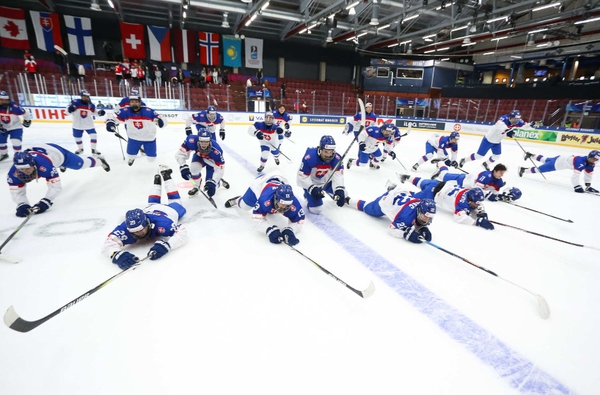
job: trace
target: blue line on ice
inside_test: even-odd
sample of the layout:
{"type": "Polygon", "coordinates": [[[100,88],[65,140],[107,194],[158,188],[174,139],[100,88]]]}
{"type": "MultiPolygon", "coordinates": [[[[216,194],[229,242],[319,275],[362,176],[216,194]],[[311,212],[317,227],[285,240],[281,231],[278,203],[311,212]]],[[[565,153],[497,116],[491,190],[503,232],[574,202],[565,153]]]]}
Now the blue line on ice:
{"type": "MultiPolygon", "coordinates": [[[[325,216],[307,213],[307,217],[315,225],[360,262],[418,310],[439,326],[445,333],[464,347],[484,363],[494,369],[500,376],[521,393],[547,395],[572,394],[572,391],[513,350],[494,336],[444,301],[376,252],[325,216]]],[[[228,147],[224,147],[228,154],[255,176],[256,170],[251,163],[228,147]]]]}

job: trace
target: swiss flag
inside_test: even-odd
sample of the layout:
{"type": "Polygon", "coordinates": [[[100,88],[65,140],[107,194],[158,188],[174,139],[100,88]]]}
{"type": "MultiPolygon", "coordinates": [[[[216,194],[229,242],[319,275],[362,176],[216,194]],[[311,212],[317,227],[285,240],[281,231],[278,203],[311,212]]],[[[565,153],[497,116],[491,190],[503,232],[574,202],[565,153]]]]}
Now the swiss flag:
{"type": "Polygon", "coordinates": [[[0,7],[0,45],[5,48],[22,49],[22,50],[30,48],[27,33],[25,19],[25,10],[6,7],[0,7]]]}
{"type": "Polygon", "coordinates": [[[204,65],[208,65],[219,66],[219,34],[213,33],[199,32],[200,59],[200,64],[204,65]]]}
{"type": "Polygon", "coordinates": [[[135,59],[146,59],[144,31],[144,26],[140,24],[135,24],[120,22],[120,27],[122,39],[123,54],[124,58],[135,59]]]}

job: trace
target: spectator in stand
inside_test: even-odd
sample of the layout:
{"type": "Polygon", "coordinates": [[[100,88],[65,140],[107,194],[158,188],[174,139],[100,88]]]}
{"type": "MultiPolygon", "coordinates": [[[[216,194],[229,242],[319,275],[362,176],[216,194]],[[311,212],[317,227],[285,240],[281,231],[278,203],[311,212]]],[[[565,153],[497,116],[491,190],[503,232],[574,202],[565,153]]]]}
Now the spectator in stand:
{"type": "Polygon", "coordinates": [[[54,58],[54,62],[57,66],[59,69],[59,73],[62,74],[63,74],[65,65],[66,64],[66,60],[64,56],[60,51],[56,50],[55,51],[54,58]]]}
{"type": "Polygon", "coordinates": [[[33,55],[31,54],[29,50],[25,50],[24,53],[24,60],[28,60],[31,56],[33,59],[33,55]]]}
{"type": "Polygon", "coordinates": [[[77,82],[78,72],[78,70],[76,64],[72,61],[71,60],[68,64],[68,71],[70,88],[69,88],[72,93],[75,94],[77,93],[77,87],[75,86],[77,82]]]}
{"type": "Polygon", "coordinates": [[[137,69],[137,81],[139,85],[140,86],[144,85],[144,82],[146,78],[146,75],[145,71],[146,67],[142,65],[140,65],[137,69]]]}
{"type": "Polygon", "coordinates": [[[35,74],[37,73],[37,64],[33,57],[34,56],[29,56],[25,61],[25,69],[30,77],[31,78],[33,79],[35,74]]]}
{"type": "Polygon", "coordinates": [[[179,68],[176,76],[177,80],[177,82],[179,85],[183,85],[185,78],[183,71],[181,68],[179,68]]]}
{"type": "Polygon", "coordinates": [[[262,68],[259,68],[256,73],[257,85],[262,85],[263,75],[263,73],[262,68]]]}
{"type": "Polygon", "coordinates": [[[104,104],[101,103],[101,101],[98,101],[97,105],[96,103],[96,108],[100,109],[104,109],[105,108],[104,104]]]}
{"type": "Polygon", "coordinates": [[[302,105],[301,112],[304,113],[308,113],[308,110],[306,102],[304,101],[302,105]]]}
{"type": "Polygon", "coordinates": [[[84,83],[84,79],[86,74],[85,69],[86,68],[82,65],[84,64],[79,64],[78,67],[78,76],[82,84],[84,83]]]}
{"type": "Polygon", "coordinates": [[[224,84],[228,84],[228,70],[226,69],[224,69],[222,73],[222,83],[224,84]]]}
{"type": "Polygon", "coordinates": [[[201,72],[201,76],[202,76],[204,82],[206,83],[206,79],[207,75],[206,68],[203,67],[201,72]]]}
{"type": "Polygon", "coordinates": [[[206,83],[208,84],[213,82],[212,79],[212,69],[208,68],[206,74],[206,83]]]}
{"type": "Polygon", "coordinates": [[[157,66],[155,66],[154,71],[156,83],[160,88],[162,85],[162,73],[161,69],[157,66]]]}
{"type": "Polygon", "coordinates": [[[293,106],[293,108],[294,112],[298,113],[299,111],[299,103],[297,102],[295,102],[293,106]]]}
{"type": "Polygon", "coordinates": [[[219,73],[217,69],[218,68],[214,68],[212,72],[212,80],[214,84],[218,84],[219,82],[219,73]]]}
{"type": "Polygon", "coordinates": [[[130,84],[131,78],[131,64],[129,61],[129,59],[125,58],[123,62],[123,78],[125,86],[126,91],[129,91],[130,84]]]}
{"type": "Polygon", "coordinates": [[[148,67],[147,65],[146,78],[146,82],[148,86],[154,86],[156,78],[155,73],[155,68],[151,63],[148,67]]]}
{"type": "Polygon", "coordinates": [[[118,63],[115,67],[115,72],[116,82],[118,86],[121,86],[123,82],[123,67],[121,63],[118,63]]]}
{"type": "Polygon", "coordinates": [[[195,89],[198,82],[198,77],[197,70],[192,70],[190,73],[190,87],[195,89]]]}
{"type": "Polygon", "coordinates": [[[284,99],[286,98],[286,85],[287,84],[283,83],[281,85],[281,98],[284,99]]]}
{"type": "Polygon", "coordinates": [[[113,48],[111,43],[107,41],[104,41],[103,46],[107,60],[111,61],[113,60],[113,56],[112,52],[113,48]]]}

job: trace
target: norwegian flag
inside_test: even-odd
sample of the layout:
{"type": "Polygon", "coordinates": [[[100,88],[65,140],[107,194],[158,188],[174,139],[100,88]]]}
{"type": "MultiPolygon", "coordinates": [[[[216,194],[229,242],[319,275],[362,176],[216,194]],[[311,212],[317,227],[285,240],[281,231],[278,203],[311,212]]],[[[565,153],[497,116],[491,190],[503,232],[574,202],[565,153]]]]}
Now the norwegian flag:
{"type": "Polygon", "coordinates": [[[219,66],[219,34],[213,33],[199,32],[200,59],[200,64],[212,66],[219,66]]]}
{"type": "Polygon", "coordinates": [[[7,48],[18,49],[29,49],[30,47],[27,33],[24,10],[6,7],[0,7],[0,46],[7,48]]]}

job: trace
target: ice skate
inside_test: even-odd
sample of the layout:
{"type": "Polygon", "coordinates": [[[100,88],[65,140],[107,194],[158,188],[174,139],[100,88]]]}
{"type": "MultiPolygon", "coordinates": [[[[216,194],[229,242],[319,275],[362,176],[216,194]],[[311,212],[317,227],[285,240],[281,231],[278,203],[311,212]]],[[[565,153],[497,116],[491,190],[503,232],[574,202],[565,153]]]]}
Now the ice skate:
{"type": "Polygon", "coordinates": [[[350,169],[353,163],[353,162],[355,159],[350,158],[347,163],[346,168],[349,169],[350,169]]]}
{"type": "Polygon", "coordinates": [[[107,172],[111,171],[110,170],[110,167],[106,160],[100,155],[97,155],[96,157],[100,162],[103,169],[107,172]]]}
{"type": "Polygon", "coordinates": [[[84,149],[82,148],[81,148],[75,151],[76,156],[77,155],[81,155],[80,154],[84,153],[84,149]]]}
{"type": "Polygon", "coordinates": [[[278,158],[274,158],[275,164],[278,165],[280,164],[280,162],[278,158]]]}
{"type": "Polygon", "coordinates": [[[265,166],[264,165],[260,165],[257,169],[257,172],[260,173],[264,170],[265,166]]]}
{"type": "Polygon", "coordinates": [[[9,155],[7,154],[3,154],[1,155],[0,156],[0,161],[2,161],[9,158],[9,155]]]}
{"type": "Polygon", "coordinates": [[[407,174],[396,173],[396,174],[399,179],[401,183],[405,183],[411,176],[407,174]]]}
{"type": "Polygon", "coordinates": [[[226,208],[230,208],[236,206],[237,206],[237,202],[240,197],[241,196],[236,196],[236,197],[228,199],[225,203],[224,205],[226,208]]]}
{"type": "Polygon", "coordinates": [[[170,180],[171,179],[172,169],[170,168],[166,165],[159,165],[159,172],[161,175],[164,181],[170,180]]]}
{"type": "Polygon", "coordinates": [[[460,168],[462,168],[466,162],[466,158],[462,158],[461,160],[460,158],[459,167],[460,168]]]}
{"type": "Polygon", "coordinates": [[[489,171],[489,166],[487,162],[485,161],[483,162],[482,163],[482,168],[483,166],[485,170],[488,171],[489,171]]]}
{"type": "Polygon", "coordinates": [[[536,155],[534,154],[529,152],[525,152],[524,156],[524,160],[527,160],[532,157],[536,155]]]}
{"type": "Polygon", "coordinates": [[[524,173],[528,168],[522,167],[518,167],[518,171],[519,177],[522,177],[524,173]]]}
{"type": "Polygon", "coordinates": [[[417,163],[415,163],[412,168],[413,169],[411,170],[416,172],[418,170],[419,164],[417,163]]]}

